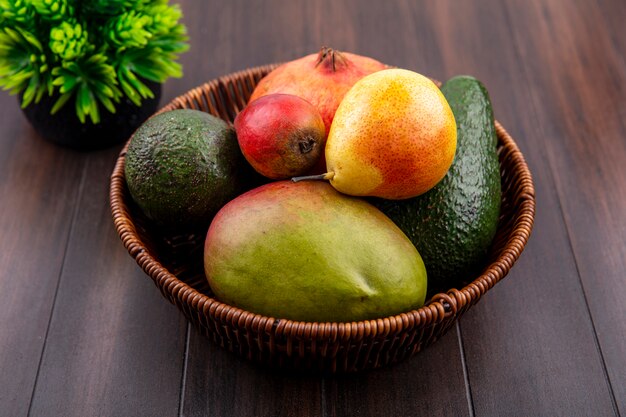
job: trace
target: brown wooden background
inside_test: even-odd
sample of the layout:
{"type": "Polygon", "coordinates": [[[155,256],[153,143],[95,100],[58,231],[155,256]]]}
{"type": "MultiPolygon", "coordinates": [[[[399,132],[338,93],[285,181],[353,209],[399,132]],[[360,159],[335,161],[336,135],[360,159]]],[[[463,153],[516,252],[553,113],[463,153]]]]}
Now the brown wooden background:
{"type": "Polygon", "coordinates": [[[92,153],[80,153],[56,147],[38,138],[21,115],[15,97],[0,95],[0,416],[419,416],[626,416],[626,2],[621,0],[347,1],[187,1],[180,1],[191,38],[191,49],[183,58],[185,77],[166,82],[162,103],[214,77],[251,66],[292,59],[314,52],[323,44],[366,55],[443,80],[460,73],[473,74],[488,86],[497,117],[517,140],[533,171],[537,192],[537,215],[532,240],[508,277],[487,294],[442,340],[412,359],[391,368],[350,376],[325,378],[283,374],[260,369],[220,350],[190,327],[180,313],[165,300],[124,249],[113,228],[108,203],[109,175],[120,147],[92,153]]]}

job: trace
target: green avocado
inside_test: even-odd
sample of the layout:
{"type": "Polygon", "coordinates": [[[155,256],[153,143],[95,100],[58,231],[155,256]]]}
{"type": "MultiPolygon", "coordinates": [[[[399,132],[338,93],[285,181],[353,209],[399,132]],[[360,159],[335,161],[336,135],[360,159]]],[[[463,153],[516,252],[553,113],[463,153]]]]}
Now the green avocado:
{"type": "Polygon", "coordinates": [[[195,110],[181,109],[163,113],[152,117],[137,129],[130,142],[126,155],[125,176],[131,196],[147,217],[164,227],[178,230],[207,228],[214,215],[221,207],[242,191],[246,163],[239,149],[234,130],[224,121],[207,113],[195,110]]]}
{"type": "Polygon", "coordinates": [[[466,284],[484,265],[488,251],[496,232],[500,212],[501,196],[501,187],[496,135],[492,107],[487,90],[479,80],[469,76],[457,76],[447,81],[441,89],[452,109],[457,125],[457,149],[454,161],[446,176],[433,189],[418,197],[401,201],[377,200],[372,202],[393,220],[415,245],[424,260],[429,277],[429,295],[466,284]]]}

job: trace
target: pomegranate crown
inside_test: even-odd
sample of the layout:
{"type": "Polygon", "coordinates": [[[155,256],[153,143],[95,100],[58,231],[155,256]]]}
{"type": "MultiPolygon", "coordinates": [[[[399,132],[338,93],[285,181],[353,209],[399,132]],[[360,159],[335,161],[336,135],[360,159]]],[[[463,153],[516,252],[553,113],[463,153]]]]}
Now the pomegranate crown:
{"type": "Polygon", "coordinates": [[[335,72],[337,70],[337,66],[342,66],[346,64],[346,59],[344,55],[339,51],[327,46],[323,46],[318,54],[317,61],[315,67],[317,67],[320,65],[335,72]]]}

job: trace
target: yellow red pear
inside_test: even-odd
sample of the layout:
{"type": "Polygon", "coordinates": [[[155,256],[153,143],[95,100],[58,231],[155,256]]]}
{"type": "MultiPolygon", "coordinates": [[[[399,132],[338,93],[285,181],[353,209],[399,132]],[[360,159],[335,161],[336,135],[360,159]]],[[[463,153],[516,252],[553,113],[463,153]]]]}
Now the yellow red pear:
{"type": "Polygon", "coordinates": [[[454,159],[457,133],[454,116],[445,98],[437,86],[428,78],[415,72],[402,69],[387,69],[369,75],[361,79],[348,91],[337,110],[327,139],[325,154],[328,172],[325,176],[338,191],[355,196],[374,196],[389,199],[404,199],[423,194],[437,184],[445,175],[454,159]]]}

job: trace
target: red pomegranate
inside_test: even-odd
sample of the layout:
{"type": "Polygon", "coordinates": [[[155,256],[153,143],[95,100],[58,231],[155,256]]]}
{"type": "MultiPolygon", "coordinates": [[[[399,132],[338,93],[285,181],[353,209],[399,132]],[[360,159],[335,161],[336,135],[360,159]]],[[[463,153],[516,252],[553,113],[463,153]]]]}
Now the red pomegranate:
{"type": "Polygon", "coordinates": [[[369,74],[384,69],[385,65],[371,58],[345,52],[340,52],[328,47],[322,47],[318,54],[313,54],[285,63],[274,70],[261,80],[250,98],[250,102],[263,96],[277,93],[297,95],[317,107],[324,122],[327,135],[336,110],[347,91],[359,80],[369,74]]]}

